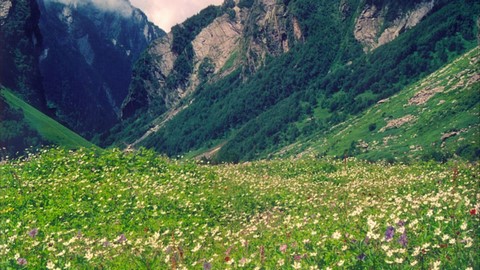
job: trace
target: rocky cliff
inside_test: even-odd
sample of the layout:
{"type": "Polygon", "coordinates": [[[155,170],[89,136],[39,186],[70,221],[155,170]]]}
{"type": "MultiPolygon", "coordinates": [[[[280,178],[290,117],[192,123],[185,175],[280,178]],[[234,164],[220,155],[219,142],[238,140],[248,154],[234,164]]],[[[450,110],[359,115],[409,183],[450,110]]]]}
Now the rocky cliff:
{"type": "MultiPolygon", "coordinates": [[[[178,32],[173,31],[164,37],[154,42],[146,52],[136,71],[138,76],[134,80],[138,81],[131,86],[129,95],[123,105],[123,117],[127,118],[135,114],[137,110],[148,108],[157,113],[161,113],[173,108],[184,98],[196,90],[200,84],[209,81],[214,81],[227,75],[240,66],[244,66],[245,72],[254,73],[257,68],[263,65],[267,56],[277,56],[288,51],[296,43],[302,41],[303,37],[302,31],[295,17],[288,15],[286,6],[283,1],[269,0],[256,1],[254,5],[243,5],[238,1],[225,1],[222,7],[217,9],[215,18],[198,29],[188,29],[196,33],[188,43],[187,49],[192,51],[185,61],[185,51],[176,52],[174,48],[175,40],[180,38],[178,32]],[[185,65],[188,69],[182,81],[187,83],[177,83],[178,74],[185,65]],[[141,68],[146,72],[138,72],[141,68]],[[155,100],[155,108],[151,107],[155,100]]],[[[188,21],[176,27],[182,29],[187,29],[192,23],[188,21]]],[[[198,17],[207,16],[200,14],[190,20],[202,20],[198,17]]]]}
{"type": "Polygon", "coordinates": [[[45,111],[45,101],[38,62],[38,58],[43,42],[43,38],[38,25],[40,13],[37,3],[33,0],[5,0],[0,2],[0,84],[10,88],[31,104],[45,111]]]}
{"type": "Polygon", "coordinates": [[[120,105],[126,96],[130,82],[133,63],[137,60],[142,51],[154,40],[163,35],[162,31],[147,20],[146,16],[139,10],[131,6],[128,0],[114,2],[117,6],[100,5],[99,2],[85,1],[77,2],[54,0],[38,0],[41,12],[40,27],[44,37],[43,49],[40,58],[40,63],[47,102],[50,109],[54,111],[56,117],[76,131],[88,137],[106,130],[116,123],[120,113],[120,105]]]}
{"type": "Polygon", "coordinates": [[[426,1],[422,1],[418,3],[406,10],[398,9],[394,12],[394,21],[389,21],[387,17],[388,12],[392,8],[390,3],[387,1],[383,1],[368,3],[366,3],[356,21],[354,34],[356,39],[363,45],[365,53],[366,52],[370,51],[395,39],[403,32],[414,27],[416,25],[432,10],[435,4],[435,0],[430,0],[426,1]]]}

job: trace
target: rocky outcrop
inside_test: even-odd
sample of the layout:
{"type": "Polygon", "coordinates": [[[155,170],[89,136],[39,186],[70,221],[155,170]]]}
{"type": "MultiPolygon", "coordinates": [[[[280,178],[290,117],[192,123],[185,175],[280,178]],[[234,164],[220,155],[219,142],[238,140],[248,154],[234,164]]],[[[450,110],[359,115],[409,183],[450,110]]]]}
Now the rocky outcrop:
{"type": "Polygon", "coordinates": [[[381,7],[373,4],[364,6],[365,7],[356,21],[354,33],[355,38],[364,46],[364,51],[367,52],[373,50],[378,47],[390,42],[399,36],[402,32],[414,27],[433,9],[435,2],[433,0],[425,2],[422,2],[416,5],[415,8],[400,15],[392,22],[386,21],[385,16],[388,9],[388,4],[381,7]],[[381,32],[380,32],[382,28],[386,28],[381,32]]]}
{"type": "Polygon", "coordinates": [[[387,125],[379,130],[379,132],[383,132],[389,129],[396,128],[398,128],[406,124],[416,120],[416,117],[412,115],[406,115],[402,117],[397,119],[393,119],[387,122],[387,125]]]}
{"type": "Polygon", "coordinates": [[[1,26],[5,23],[5,19],[6,19],[10,10],[12,6],[12,2],[9,0],[2,0],[2,2],[0,2],[0,26],[1,26]]]}
{"type": "Polygon", "coordinates": [[[364,46],[364,51],[368,51],[377,47],[377,36],[380,29],[383,23],[384,19],[379,9],[374,5],[367,5],[360,15],[357,19],[355,26],[354,35],[357,40],[364,46]]]}
{"type": "Polygon", "coordinates": [[[40,12],[36,1],[24,0],[2,0],[0,3],[0,84],[11,89],[32,105],[45,112],[46,109],[40,71],[38,64],[38,58],[43,42],[43,38],[38,25],[40,12]]]}

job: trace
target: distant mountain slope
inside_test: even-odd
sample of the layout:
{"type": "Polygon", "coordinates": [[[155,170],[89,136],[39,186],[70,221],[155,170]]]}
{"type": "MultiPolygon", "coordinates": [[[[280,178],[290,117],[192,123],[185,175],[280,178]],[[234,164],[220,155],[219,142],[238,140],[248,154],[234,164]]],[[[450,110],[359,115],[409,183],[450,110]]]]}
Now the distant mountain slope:
{"type": "Polygon", "coordinates": [[[132,66],[149,43],[165,33],[150,22],[142,11],[133,7],[128,0],[113,1],[100,6],[101,2],[81,1],[38,0],[41,13],[39,24],[43,37],[43,48],[40,58],[40,64],[48,107],[55,112],[56,117],[76,131],[90,138],[96,134],[105,131],[118,121],[122,102],[126,96],[132,75],[132,66]],[[109,8],[112,3],[116,2],[117,6],[109,8]]]}
{"type": "Polygon", "coordinates": [[[31,104],[42,110],[46,111],[46,103],[38,59],[43,43],[43,37],[40,31],[38,24],[40,17],[40,11],[36,1],[26,0],[2,0],[0,3],[0,84],[13,90],[20,95],[31,104]]]}
{"type": "Polygon", "coordinates": [[[480,159],[480,47],[477,47],[420,81],[413,84],[392,97],[380,101],[365,112],[334,127],[324,134],[320,133],[289,146],[279,151],[278,155],[307,154],[349,156],[356,156],[368,159],[402,160],[404,156],[411,159],[420,158],[443,160],[454,154],[472,160],[480,159]]]}
{"type": "Polygon", "coordinates": [[[477,22],[480,6],[478,1],[417,0],[411,1],[297,0],[285,1],[258,0],[254,1],[225,1],[222,7],[210,7],[177,27],[165,37],[155,42],[136,64],[129,94],[123,105],[123,116],[127,119],[103,137],[105,143],[127,144],[150,147],[169,155],[206,153],[218,161],[238,161],[265,158],[296,141],[303,141],[312,135],[328,132],[330,128],[362,113],[380,100],[387,98],[425,77],[477,45],[477,22]]]}
{"type": "MultiPolygon", "coordinates": [[[[49,144],[53,144],[73,149],[81,147],[97,147],[74,132],[55,121],[19,98],[9,90],[0,87],[0,101],[3,99],[4,104],[22,113],[16,119],[5,120],[0,118],[0,133],[2,133],[0,144],[1,147],[5,147],[11,155],[17,151],[22,152],[24,146],[39,146],[32,141],[32,145],[23,145],[23,142],[8,141],[6,137],[2,136],[17,131],[15,126],[26,125],[23,129],[30,130],[27,132],[34,136],[32,136],[31,140],[36,140],[37,143],[49,144]],[[40,142],[36,137],[35,139],[37,133],[41,138],[40,142]],[[11,124],[14,126],[7,126],[11,124]]],[[[28,135],[24,130],[18,130],[19,134],[11,134],[15,137],[24,136],[28,135]]]]}

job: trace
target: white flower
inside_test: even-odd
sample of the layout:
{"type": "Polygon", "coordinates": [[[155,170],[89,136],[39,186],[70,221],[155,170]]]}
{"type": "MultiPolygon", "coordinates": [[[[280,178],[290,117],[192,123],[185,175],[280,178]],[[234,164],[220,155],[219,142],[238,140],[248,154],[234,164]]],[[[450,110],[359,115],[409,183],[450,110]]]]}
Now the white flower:
{"type": "Polygon", "coordinates": [[[285,260],[283,259],[279,259],[277,262],[278,266],[283,266],[285,264],[285,260]]]}
{"type": "Polygon", "coordinates": [[[48,261],[46,267],[47,269],[51,269],[50,270],[55,268],[55,264],[51,261],[48,261]]]}
{"type": "Polygon", "coordinates": [[[342,266],[344,264],[344,260],[340,260],[337,264],[338,266],[342,266]]]}
{"type": "Polygon", "coordinates": [[[460,227],[462,230],[466,230],[467,228],[467,223],[465,222],[464,221],[460,227]]]}
{"type": "Polygon", "coordinates": [[[294,269],[301,269],[301,263],[296,261],[296,263],[295,261],[293,265],[292,265],[294,269]]]}
{"type": "Polygon", "coordinates": [[[201,246],[201,244],[199,243],[191,250],[193,254],[194,253],[195,253],[200,250],[201,246]]]}
{"type": "Polygon", "coordinates": [[[337,231],[336,231],[332,234],[332,238],[335,239],[340,239],[341,237],[341,233],[337,231]]]}
{"type": "Polygon", "coordinates": [[[404,259],[402,258],[397,258],[396,257],[395,262],[400,264],[403,263],[404,259]]]}
{"type": "Polygon", "coordinates": [[[441,263],[441,261],[435,261],[433,264],[432,269],[434,270],[438,270],[441,263]]]}
{"type": "Polygon", "coordinates": [[[412,266],[415,266],[418,262],[419,261],[415,260],[409,264],[412,266]]]}

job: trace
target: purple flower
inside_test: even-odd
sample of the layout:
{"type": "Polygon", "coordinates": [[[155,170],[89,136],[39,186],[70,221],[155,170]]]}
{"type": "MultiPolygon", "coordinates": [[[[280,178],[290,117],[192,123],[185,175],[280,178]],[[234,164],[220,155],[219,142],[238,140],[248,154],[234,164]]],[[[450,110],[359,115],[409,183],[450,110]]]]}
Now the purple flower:
{"type": "Polygon", "coordinates": [[[120,244],[125,242],[126,240],[127,242],[127,239],[124,234],[121,234],[117,240],[118,244],[119,242],[120,244]]]}
{"type": "Polygon", "coordinates": [[[394,235],[395,230],[394,227],[390,226],[388,227],[387,228],[387,229],[385,233],[385,240],[387,241],[392,239],[394,235]]]}
{"type": "Polygon", "coordinates": [[[366,256],[364,253],[362,253],[356,257],[358,258],[356,259],[363,261],[365,260],[366,256]]]}
{"type": "Polygon", "coordinates": [[[28,234],[30,237],[35,238],[37,236],[38,232],[38,228],[35,228],[31,230],[28,234]]]}
{"type": "Polygon", "coordinates": [[[212,266],[210,262],[205,261],[203,264],[203,270],[211,270],[212,268],[212,266]]]}
{"type": "Polygon", "coordinates": [[[400,237],[398,241],[403,247],[406,247],[408,243],[408,239],[407,238],[406,232],[403,232],[403,233],[400,237]]]}
{"type": "Polygon", "coordinates": [[[109,247],[110,246],[110,242],[109,241],[105,241],[102,243],[103,247],[109,247]]]}
{"type": "Polygon", "coordinates": [[[23,266],[27,264],[27,260],[24,258],[18,258],[17,260],[17,264],[23,266]]]}
{"type": "Polygon", "coordinates": [[[302,256],[298,254],[294,255],[294,260],[296,261],[300,261],[302,258],[302,256]]]}
{"type": "Polygon", "coordinates": [[[405,225],[405,221],[401,220],[396,224],[400,227],[403,227],[405,225]]]}

